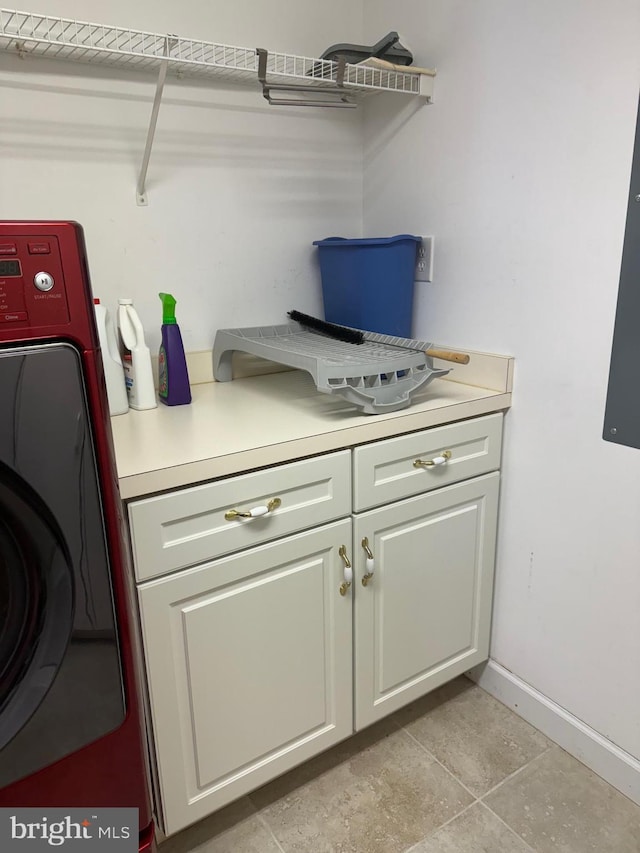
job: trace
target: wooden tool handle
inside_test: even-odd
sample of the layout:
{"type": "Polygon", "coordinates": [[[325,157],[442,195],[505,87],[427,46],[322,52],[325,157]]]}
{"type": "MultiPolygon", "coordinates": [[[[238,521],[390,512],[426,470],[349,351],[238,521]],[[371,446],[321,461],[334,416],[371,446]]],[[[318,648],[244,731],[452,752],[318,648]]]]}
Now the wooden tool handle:
{"type": "Polygon", "coordinates": [[[468,364],[470,360],[470,356],[467,354],[459,352],[444,350],[429,348],[431,349],[426,350],[426,354],[431,357],[447,361],[455,362],[461,364],[468,364]]]}

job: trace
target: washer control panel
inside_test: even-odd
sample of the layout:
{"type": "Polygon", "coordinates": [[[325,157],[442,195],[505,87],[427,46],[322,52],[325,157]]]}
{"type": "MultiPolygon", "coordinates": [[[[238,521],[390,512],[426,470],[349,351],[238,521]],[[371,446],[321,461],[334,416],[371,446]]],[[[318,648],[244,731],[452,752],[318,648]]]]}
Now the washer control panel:
{"type": "Polygon", "coordinates": [[[35,238],[26,236],[17,235],[8,238],[4,235],[0,241],[0,327],[9,324],[18,328],[65,324],[69,322],[69,313],[60,250],[57,237],[53,235],[35,238]]]}

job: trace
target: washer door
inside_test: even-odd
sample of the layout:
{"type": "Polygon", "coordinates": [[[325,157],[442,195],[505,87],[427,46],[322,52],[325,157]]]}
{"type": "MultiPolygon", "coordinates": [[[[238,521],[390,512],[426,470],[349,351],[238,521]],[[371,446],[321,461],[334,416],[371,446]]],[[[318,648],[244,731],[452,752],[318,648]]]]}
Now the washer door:
{"type": "Polygon", "coordinates": [[[62,663],[74,623],[74,598],[73,571],[63,538],[53,517],[38,495],[8,467],[0,463],[0,751],[20,731],[43,701],[62,663]]]}
{"type": "Polygon", "coordinates": [[[118,728],[125,720],[126,706],[99,476],[80,353],[68,343],[51,343],[0,348],[0,598],[0,789],[28,776],[80,750],[118,728]]]}

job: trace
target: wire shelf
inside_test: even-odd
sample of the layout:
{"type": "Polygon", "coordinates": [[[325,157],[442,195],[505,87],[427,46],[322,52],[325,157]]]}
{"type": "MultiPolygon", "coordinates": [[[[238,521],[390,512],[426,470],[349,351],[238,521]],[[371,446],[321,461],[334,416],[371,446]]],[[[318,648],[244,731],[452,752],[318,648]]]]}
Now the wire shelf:
{"type": "MultiPolygon", "coordinates": [[[[20,55],[98,64],[141,71],[156,71],[166,62],[168,73],[178,77],[193,77],[257,83],[258,57],[255,49],[232,46],[183,38],[172,34],[159,34],[15,10],[0,8],[0,48],[20,55]]],[[[433,76],[348,64],[345,71],[344,88],[363,95],[380,91],[396,92],[431,97],[433,76]]],[[[279,53],[268,53],[267,74],[274,82],[303,82],[311,88],[319,88],[336,79],[337,62],[279,53]]]]}
{"type": "Polygon", "coordinates": [[[4,8],[0,7],[0,49],[15,53],[24,58],[30,56],[107,66],[139,72],[157,72],[156,90],[142,162],[136,187],[136,203],[147,206],[146,178],[166,76],[238,82],[262,87],[262,94],[272,105],[328,107],[353,107],[362,96],[384,91],[420,96],[431,103],[435,72],[428,69],[398,70],[398,66],[380,68],[378,59],[358,64],[350,64],[262,50],[188,39],[172,34],[159,34],[4,8]],[[297,93],[312,92],[307,98],[272,98],[270,89],[297,93]]]}

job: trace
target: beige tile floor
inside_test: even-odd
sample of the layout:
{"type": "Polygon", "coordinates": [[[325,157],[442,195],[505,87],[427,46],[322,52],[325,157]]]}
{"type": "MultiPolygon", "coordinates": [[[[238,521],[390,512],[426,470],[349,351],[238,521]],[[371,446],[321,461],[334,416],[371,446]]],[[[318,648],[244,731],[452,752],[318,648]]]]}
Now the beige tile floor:
{"type": "Polygon", "coordinates": [[[640,807],[636,805],[471,682],[462,677],[183,832],[163,842],[159,853],[409,853],[517,853],[558,851],[562,853],[640,853],[640,807]]]}

